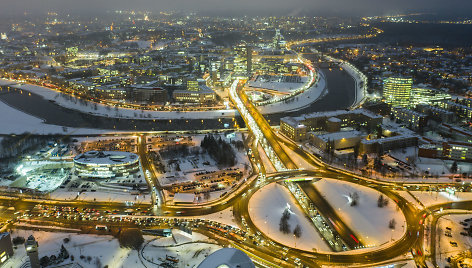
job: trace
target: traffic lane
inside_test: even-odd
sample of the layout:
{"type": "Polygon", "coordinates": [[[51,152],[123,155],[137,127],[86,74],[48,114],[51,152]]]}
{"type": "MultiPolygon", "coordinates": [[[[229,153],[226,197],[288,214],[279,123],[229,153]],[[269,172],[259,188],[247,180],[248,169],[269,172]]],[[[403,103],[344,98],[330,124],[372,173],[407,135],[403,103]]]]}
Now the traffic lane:
{"type": "Polygon", "coordinates": [[[351,228],[346,225],[335,211],[333,208],[314,186],[311,181],[306,181],[304,182],[297,182],[305,193],[315,206],[322,216],[332,221],[327,223],[331,225],[331,226],[341,237],[344,242],[352,249],[359,247],[363,245],[359,240],[358,236],[354,232],[351,228]]]}

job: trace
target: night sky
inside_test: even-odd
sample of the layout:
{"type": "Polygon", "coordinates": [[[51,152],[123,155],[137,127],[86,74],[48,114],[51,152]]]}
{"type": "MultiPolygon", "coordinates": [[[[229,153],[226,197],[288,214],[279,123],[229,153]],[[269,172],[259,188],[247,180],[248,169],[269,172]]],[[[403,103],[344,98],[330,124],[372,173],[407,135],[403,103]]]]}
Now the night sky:
{"type": "Polygon", "coordinates": [[[330,14],[363,15],[387,15],[400,12],[422,11],[440,13],[449,13],[472,14],[472,1],[468,0],[0,0],[0,14],[11,14],[27,12],[32,13],[51,11],[59,11],[75,13],[83,13],[110,10],[128,9],[153,11],[170,10],[197,11],[215,13],[242,15],[246,12],[253,15],[259,11],[263,16],[267,13],[273,13],[279,15],[298,15],[312,12],[317,15],[330,14]]]}

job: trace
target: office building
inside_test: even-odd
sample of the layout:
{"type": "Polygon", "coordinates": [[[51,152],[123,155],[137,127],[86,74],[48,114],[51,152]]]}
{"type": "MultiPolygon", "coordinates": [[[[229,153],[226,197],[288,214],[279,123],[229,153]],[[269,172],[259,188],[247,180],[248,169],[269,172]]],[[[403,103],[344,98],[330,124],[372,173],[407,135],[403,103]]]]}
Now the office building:
{"type": "Polygon", "coordinates": [[[304,141],[306,138],[307,132],[307,128],[305,125],[301,124],[293,118],[291,117],[285,117],[281,119],[280,126],[280,131],[284,134],[289,138],[297,142],[304,141]]]}
{"type": "Polygon", "coordinates": [[[403,107],[408,107],[410,104],[410,100],[412,88],[413,80],[410,78],[391,77],[384,79],[383,90],[383,97],[386,103],[390,103],[393,108],[398,106],[403,107]]]}

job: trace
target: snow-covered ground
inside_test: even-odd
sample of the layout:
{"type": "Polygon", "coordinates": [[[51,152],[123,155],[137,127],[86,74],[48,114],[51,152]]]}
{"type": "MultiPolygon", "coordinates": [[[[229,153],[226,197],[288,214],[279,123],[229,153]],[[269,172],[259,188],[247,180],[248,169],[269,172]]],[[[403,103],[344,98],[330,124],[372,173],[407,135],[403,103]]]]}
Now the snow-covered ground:
{"type": "Polygon", "coordinates": [[[318,190],[337,212],[340,217],[360,238],[359,240],[366,246],[379,246],[383,244],[401,238],[407,228],[404,228],[406,221],[404,216],[393,200],[389,200],[388,204],[384,207],[380,208],[377,201],[380,195],[380,193],[370,188],[352,183],[329,179],[322,179],[313,183],[318,190]],[[351,206],[349,195],[355,192],[359,194],[358,206],[351,206]],[[389,229],[389,223],[393,218],[396,222],[395,229],[389,229]]]}
{"type": "Polygon", "coordinates": [[[297,204],[297,202],[291,194],[288,189],[276,183],[271,183],[258,191],[252,196],[249,202],[249,214],[255,225],[267,236],[278,242],[291,247],[312,251],[330,251],[329,247],[325,243],[311,222],[307,218],[304,213],[297,204]],[[289,204],[292,213],[289,222],[292,232],[297,224],[301,226],[302,233],[300,238],[295,238],[292,233],[284,234],[279,230],[279,224],[282,214],[289,204]]]}
{"type": "Polygon", "coordinates": [[[151,203],[151,194],[143,195],[144,194],[135,195],[125,191],[121,192],[108,192],[104,191],[90,192],[82,192],[78,195],[78,191],[68,191],[64,189],[59,189],[50,194],[50,199],[61,200],[78,200],[91,201],[114,202],[119,202],[142,203],[151,203]]]}
{"type": "MultiPolygon", "coordinates": [[[[21,230],[14,230],[12,237],[21,236],[26,238],[30,235],[33,234],[39,244],[39,257],[45,256],[56,255],[59,253],[61,245],[64,244],[70,255],[74,256],[74,262],[85,268],[102,267],[106,265],[110,268],[133,267],[152,267],[156,266],[150,262],[160,263],[159,259],[165,259],[167,255],[179,258],[179,267],[195,267],[208,255],[220,248],[220,247],[211,243],[207,238],[200,234],[194,233],[193,238],[193,243],[178,245],[171,237],[155,239],[153,236],[144,236],[145,240],[145,245],[142,256],[138,256],[138,251],[120,247],[117,239],[108,235],[95,235],[39,231],[21,230]],[[69,243],[64,243],[64,238],[70,238],[69,243]],[[91,261],[86,260],[89,255],[91,257],[91,261]],[[81,255],[86,257],[81,259],[81,255]]],[[[21,266],[27,259],[24,246],[20,245],[16,250],[12,258],[2,267],[11,268],[16,268],[21,266]]],[[[62,264],[71,263],[70,258],[62,264]]]]}
{"type": "MultiPolygon", "coordinates": [[[[466,219],[472,218],[472,214],[468,214],[464,215],[447,215],[440,218],[437,223],[436,232],[437,236],[436,239],[436,259],[439,267],[445,267],[451,265],[445,260],[449,257],[457,256],[458,254],[470,249],[472,246],[472,239],[470,236],[466,236],[459,234],[462,232],[466,232],[464,229],[465,226],[461,225],[460,222],[466,219]],[[455,246],[450,242],[456,242],[458,246],[455,246]],[[449,232],[451,236],[446,236],[449,232]],[[450,231],[445,228],[450,228],[450,231]]],[[[468,223],[467,227],[471,225],[468,223]]],[[[469,261],[470,264],[470,258],[469,261]]]]}
{"type": "MultiPolygon", "coordinates": [[[[14,88],[22,89],[41,96],[47,100],[53,100],[59,105],[63,107],[95,115],[118,118],[131,118],[147,120],[162,119],[216,119],[224,117],[230,118],[236,116],[237,112],[238,111],[230,109],[226,110],[202,111],[183,112],[175,111],[144,111],[136,109],[118,107],[117,110],[113,107],[107,107],[106,105],[100,104],[95,105],[93,102],[87,102],[87,106],[76,100],[78,99],[72,97],[68,99],[60,97],[60,92],[45,87],[29,84],[23,84],[21,85],[15,85],[14,88]]],[[[6,83],[15,81],[2,80],[6,83]]]]}
{"type": "Polygon", "coordinates": [[[14,108],[9,106],[0,100],[0,125],[3,127],[0,127],[0,134],[21,134],[27,132],[38,134],[62,134],[60,135],[73,134],[77,135],[84,134],[96,134],[110,132],[109,130],[92,129],[63,127],[57,125],[45,124],[43,120],[39,118],[32,116],[14,108]]]}
{"type": "Polygon", "coordinates": [[[187,217],[188,218],[201,219],[213,221],[221,223],[227,225],[239,228],[235,220],[234,219],[232,206],[222,211],[215,213],[197,216],[187,217]]]}
{"type": "Polygon", "coordinates": [[[262,106],[258,106],[259,111],[263,114],[269,114],[289,111],[298,110],[303,108],[318,100],[325,91],[326,93],[326,80],[322,71],[318,72],[319,77],[319,81],[317,82],[311,87],[302,93],[299,94],[290,99],[290,102],[285,103],[283,102],[275,102],[275,103],[262,106]]]}
{"type": "MultiPolygon", "coordinates": [[[[444,191],[440,192],[430,191],[432,192],[420,191],[410,191],[423,205],[427,207],[432,205],[444,203],[448,202],[452,202],[468,200],[472,200],[472,192],[456,192],[453,194],[444,191]]],[[[401,191],[403,192],[398,192],[405,198],[409,193],[401,191]]]]}
{"type": "Polygon", "coordinates": [[[248,83],[248,87],[256,88],[260,88],[274,90],[282,92],[290,92],[299,88],[300,88],[307,82],[308,78],[307,76],[303,76],[305,77],[300,77],[300,82],[282,82],[278,81],[281,79],[273,79],[273,81],[263,81],[260,79],[256,81],[249,81],[248,83]]]}

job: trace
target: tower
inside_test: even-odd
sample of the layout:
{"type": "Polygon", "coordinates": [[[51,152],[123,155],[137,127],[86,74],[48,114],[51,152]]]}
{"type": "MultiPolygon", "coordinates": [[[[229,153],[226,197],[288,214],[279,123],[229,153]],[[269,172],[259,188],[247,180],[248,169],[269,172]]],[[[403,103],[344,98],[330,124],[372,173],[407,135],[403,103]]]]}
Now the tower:
{"type": "Polygon", "coordinates": [[[26,251],[30,261],[30,267],[33,268],[40,268],[40,264],[38,254],[38,244],[33,235],[30,235],[26,241],[25,244],[26,251]]]}
{"type": "Polygon", "coordinates": [[[405,107],[409,106],[412,87],[413,81],[411,78],[391,77],[384,79],[383,92],[383,97],[386,103],[390,103],[394,107],[400,106],[401,107],[405,107]]]}

